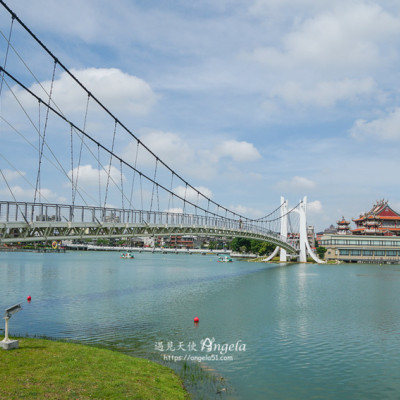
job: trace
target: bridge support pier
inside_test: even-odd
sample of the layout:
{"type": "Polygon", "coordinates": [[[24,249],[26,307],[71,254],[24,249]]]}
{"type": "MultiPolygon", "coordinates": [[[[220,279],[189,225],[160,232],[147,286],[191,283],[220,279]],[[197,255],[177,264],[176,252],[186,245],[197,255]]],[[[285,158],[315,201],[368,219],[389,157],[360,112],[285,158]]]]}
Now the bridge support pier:
{"type": "MultiPolygon", "coordinates": [[[[288,224],[287,220],[288,216],[287,212],[288,210],[288,200],[286,200],[281,195],[281,225],[280,234],[282,238],[287,239],[288,224]]],[[[284,248],[280,248],[280,262],[286,262],[287,260],[287,252],[284,248]]]]}
{"type": "Polygon", "coordinates": [[[307,227],[306,215],[307,207],[307,197],[304,197],[303,200],[300,205],[298,211],[300,220],[299,225],[299,249],[300,251],[299,256],[299,260],[302,264],[303,263],[307,262],[307,242],[308,244],[307,227]]]}
{"type": "MultiPolygon", "coordinates": [[[[316,263],[324,263],[324,261],[320,260],[311,248],[308,240],[307,229],[307,197],[305,196],[301,202],[298,209],[292,210],[299,214],[299,256],[298,258],[299,262],[303,263],[307,262],[307,253],[316,263]]],[[[288,225],[287,221],[288,211],[288,201],[281,197],[281,228],[280,233],[283,238],[287,239],[288,235],[288,225]]],[[[287,251],[281,248],[280,251],[280,262],[287,262],[287,251]]]]}

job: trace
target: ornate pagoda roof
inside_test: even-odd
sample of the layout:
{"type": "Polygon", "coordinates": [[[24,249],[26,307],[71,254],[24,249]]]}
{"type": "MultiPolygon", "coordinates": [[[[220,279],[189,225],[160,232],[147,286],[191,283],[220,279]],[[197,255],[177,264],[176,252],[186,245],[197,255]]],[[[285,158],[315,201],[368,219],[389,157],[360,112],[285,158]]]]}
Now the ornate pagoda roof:
{"type": "Polygon", "coordinates": [[[371,209],[371,210],[359,216],[361,217],[352,220],[355,221],[359,221],[367,219],[375,219],[373,218],[382,219],[392,220],[395,219],[400,219],[400,215],[396,212],[388,205],[388,201],[382,200],[378,201],[377,201],[371,209]]]}
{"type": "Polygon", "coordinates": [[[342,217],[342,219],[338,221],[337,222],[338,225],[348,225],[351,223],[348,221],[344,219],[346,218],[342,217]]]}

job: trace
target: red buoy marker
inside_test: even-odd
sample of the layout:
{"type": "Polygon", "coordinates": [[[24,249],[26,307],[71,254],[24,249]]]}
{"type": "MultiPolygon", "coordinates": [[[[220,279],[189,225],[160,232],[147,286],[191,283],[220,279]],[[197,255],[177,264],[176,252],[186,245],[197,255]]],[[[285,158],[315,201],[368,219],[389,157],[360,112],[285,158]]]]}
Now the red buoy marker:
{"type": "Polygon", "coordinates": [[[198,323],[199,322],[199,318],[197,317],[195,317],[194,320],[195,323],[198,323]]]}
{"type": "Polygon", "coordinates": [[[31,300],[31,296],[29,296],[31,295],[27,296],[27,301],[30,302],[31,300]]]}

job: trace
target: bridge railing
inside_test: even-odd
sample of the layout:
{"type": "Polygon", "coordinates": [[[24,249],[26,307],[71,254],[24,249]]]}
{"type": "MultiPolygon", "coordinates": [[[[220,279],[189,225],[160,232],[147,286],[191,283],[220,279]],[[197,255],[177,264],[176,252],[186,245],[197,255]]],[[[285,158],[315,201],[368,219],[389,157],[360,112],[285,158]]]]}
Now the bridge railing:
{"type": "Polygon", "coordinates": [[[184,214],[185,213],[151,211],[135,210],[74,205],[41,203],[19,202],[0,201],[0,223],[24,222],[29,224],[38,223],[47,223],[53,225],[65,223],[108,224],[119,225],[124,224],[153,227],[162,225],[167,226],[203,227],[210,229],[225,229],[233,231],[240,231],[254,233],[284,241],[284,239],[276,232],[265,228],[263,225],[250,220],[237,220],[214,215],[184,214]]]}

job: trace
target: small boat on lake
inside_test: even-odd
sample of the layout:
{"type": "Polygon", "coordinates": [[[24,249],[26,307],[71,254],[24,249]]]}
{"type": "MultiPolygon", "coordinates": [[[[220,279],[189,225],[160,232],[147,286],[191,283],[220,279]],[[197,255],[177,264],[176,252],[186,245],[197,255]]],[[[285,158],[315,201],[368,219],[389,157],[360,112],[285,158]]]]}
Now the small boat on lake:
{"type": "Polygon", "coordinates": [[[120,257],[122,259],[134,259],[134,255],[128,252],[123,253],[120,257]]]}
{"type": "Polygon", "coordinates": [[[220,255],[218,259],[218,262],[233,262],[232,258],[228,255],[220,255]]]}

